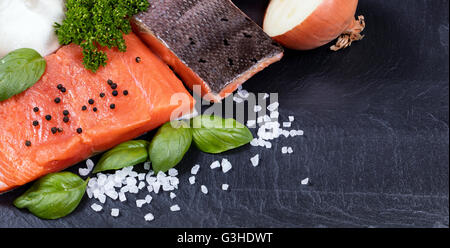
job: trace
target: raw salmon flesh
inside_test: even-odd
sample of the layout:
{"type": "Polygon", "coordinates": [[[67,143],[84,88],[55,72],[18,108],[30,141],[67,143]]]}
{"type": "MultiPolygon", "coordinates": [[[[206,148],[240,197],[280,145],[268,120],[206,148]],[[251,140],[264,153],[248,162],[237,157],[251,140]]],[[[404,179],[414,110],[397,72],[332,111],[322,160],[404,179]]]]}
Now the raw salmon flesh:
{"type": "Polygon", "coordinates": [[[30,89],[5,101],[0,102],[0,193],[9,190],[32,181],[48,173],[60,171],[93,155],[111,148],[123,142],[137,137],[154,128],[170,120],[172,112],[177,110],[187,113],[192,109],[194,101],[181,82],[165,63],[150,51],[134,34],[126,35],[127,52],[123,53],[116,50],[106,50],[108,57],[108,65],[94,74],[86,70],[82,64],[81,48],[76,45],[65,46],[53,54],[46,57],[47,67],[43,77],[30,89]],[[171,103],[171,96],[177,93],[186,94],[188,101],[171,103]]]}

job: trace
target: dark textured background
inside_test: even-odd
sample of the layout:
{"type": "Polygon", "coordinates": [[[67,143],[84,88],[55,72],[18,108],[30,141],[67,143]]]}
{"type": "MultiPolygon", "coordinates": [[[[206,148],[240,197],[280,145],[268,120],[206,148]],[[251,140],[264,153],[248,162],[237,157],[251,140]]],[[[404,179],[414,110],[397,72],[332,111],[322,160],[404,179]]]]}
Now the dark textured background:
{"type": "MultiPolygon", "coordinates": [[[[19,211],[12,206],[12,202],[26,187],[0,196],[0,227],[449,227],[449,97],[449,3],[445,0],[361,0],[358,13],[365,15],[368,25],[364,40],[356,43],[349,49],[335,53],[325,47],[307,52],[287,51],[284,59],[248,81],[244,88],[254,92],[276,92],[280,93],[281,119],[291,114],[297,116],[294,127],[305,130],[305,138],[281,139],[270,151],[248,146],[219,156],[205,155],[193,149],[179,166],[182,184],[175,202],[181,206],[182,211],[173,214],[168,209],[172,202],[166,194],[155,197],[151,205],[138,210],[131,196],[128,203],[107,202],[104,212],[94,213],[89,206],[94,202],[86,197],[74,213],[67,217],[54,221],[41,220],[24,211],[19,211]],[[213,160],[228,157],[235,167],[226,175],[206,168],[213,160]],[[204,166],[198,175],[196,187],[187,185],[188,171],[195,162],[204,166]],[[258,169],[249,165],[248,158],[257,153],[262,153],[262,160],[258,169]],[[280,154],[281,146],[291,145],[296,152],[289,156],[280,154]],[[120,208],[122,216],[113,219],[109,214],[111,206],[120,208]],[[148,212],[154,213],[156,220],[147,224],[142,217],[148,212]],[[208,185],[210,193],[206,196],[200,193],[199,184],[208,185]],[[306,177],[312,178],[313,186],[302,186],[299,182],[306,177]],[[230,192],[224,192],[219,189],[222,183],[230,183],[230,192]]],[[[235,3],[260,24],[267,1],[236,0],[235,3]]]]}

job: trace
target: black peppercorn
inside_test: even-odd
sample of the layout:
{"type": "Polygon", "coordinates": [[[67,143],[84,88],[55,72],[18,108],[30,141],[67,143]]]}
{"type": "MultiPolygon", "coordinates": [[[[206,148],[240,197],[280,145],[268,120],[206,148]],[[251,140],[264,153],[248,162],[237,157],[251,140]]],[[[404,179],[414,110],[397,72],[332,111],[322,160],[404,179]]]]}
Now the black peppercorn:
{"type": "Polygon", "coordinates": [[[141,58],[140,57],[136,57],[136,59],[135,59],[137,63],[140,63],[141,62],[141,58]]]}
{"type": "Polygon", "coordinates": [[[113,96],[117,96],[118,95],[118,91],[116,90],[115,89],[112,93],[113,96]]]}
{"type": "Polygon", "coordinates": [[[56,134],[58,130],[56,127],[52,127],[51,130],[52,134],[56,134]]]}
{"type": "Polygon", "coordinates": [[[38,107],[34,107],[33,110],[35,112],[39,112],[39,108],[38,107]]]}
{"type": "Polygon", "coordinates": [[[112,90],[117,89],[117,84],[115,83],[114,82],[111,86],[111,88],[114,89],[112,90]]]}
{"type": "Polygon", "coordinates": [[[78,134],[81,134],[83,132],[82,128],[79,128],[76,130],[78,134]]]}
{"type": "Polygon", "coordinates": [[[123,93],[123,95],[127,96],[129,94],[128,90],[124,90],[123,93]]]}
{"type": "Polygon", "coordinates": [[[67,92],[66,91],[66,88],[62,87],[60,91],[63,93],[67,92]]]}
{"type": "Polygon", "coordinates": [[[40,123],[36,120],[34,121],[33,122],[33,126],[38,126],[39,124],[40,123]]]}
{"type": "Polygon", "coordinates": [[[116,105],[115,107],[115,104],[111,104],[110,107],[111,109],[115,109],[116,105]]]}
{"type": "Polygon", "coordinates": [[[58,84],[57,87],[58,90],[60,90],[64,87],[63,86],[62,84],[58,84]]]}
{"type": "Polygon", "coordinates": [[[54,99],[54,102],[58,104],[59,103],[61,102],[61,99],[58,97],[54,99]]]}
{"type": "Polygon", "coordinates": [[[28,141],[28,139],[25,143],[26,146],[30,147],[31,145],[31,141],[28,141]]]}
{"type": "Polygon", "coordinates": [[[68,110],[64,110],[63,113],[64,117],[65,116],[69,115],[69,111],[68,110]]]}
{"type": "Polygon", "coordinates": [[[82,106],[82,111],[86,111],[87,110],[87,106],[83,105],[85,106],[82,106]]]}
{"type": "Polygon", "coordinates": [[[107,83],[110,85],[114,84],[113,83],[113,81],[109,79],[108,78],[107,83]]]}
{"type": "Polygon", "coordinates": [[[63,119],[63,123],[64,121],[65,123],[69,122],[69,117],[65,116],[63,119]]]}
{"type": "Polygon", "coordinates": [[[94,112],[97,112],[98,109],[95,107],[93,109],[94,112]]]}
{"type": "Polygon", "coordinates": [[[100,92],[100,96],[102,99],[105,95],[106,94],[102,92],[101,94],[100,92]]]}
{"type": "Polygon", "coordinates": [[[52,119],[51,115],[46,115],[45,118],[48,122],[49,121],[52,119]]]}
{"type": "Polygon", "coordinates": [[[95,101],[93,99],[89,99],[88,102],[90,105],[94,104],[95,101]]]}

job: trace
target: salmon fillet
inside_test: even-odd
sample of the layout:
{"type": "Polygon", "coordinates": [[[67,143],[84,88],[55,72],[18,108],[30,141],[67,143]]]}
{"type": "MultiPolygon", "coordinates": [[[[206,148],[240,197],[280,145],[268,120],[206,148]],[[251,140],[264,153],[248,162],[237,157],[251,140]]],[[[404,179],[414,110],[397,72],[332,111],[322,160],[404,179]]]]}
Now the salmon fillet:
{"type": "Polygon", "coordinates": [[[134,34],[126,35],[127,52],[122,53],[114,49],[106,51],[108,56],[108,65],[94,74],[86,70],[82,64],[82,51],[78,45],[70,45],[63,47],[54,54],[46,57],[47,67],[43,76],[33,87],[22,93],[0,103],[0,192],[6,191],[34,180],[46,174],[62,170],[95,154],[111,148],[123,142],[137,137],[154,128],[170,120],[173,112],[188,113],[192,110],[194,101],[181,82],[165,63],[150,51],[134,34]],[[185,101],[170,101],[173,94],[183,94],[185,101]],[[106,82],[111,79],[117,86],[118,95],[114,97],[112,87],[106,82]],[[57,88],[58,83],[62,85],[66,91],[57,88]],[[56,104],[55,98],[60,98],[60,102],[56,104]],[[69,114],[64,115],[63,110],[67,110],[69,114]],[[47,114],[51,116],[51,120],[46,119],[47,114]],[[86,105],[86,111],[81,109],[86,105]]]}
{"type": "Polygon", "coordinates": [[[229,0],[167,0],[163,1],[150,1],[150,6],[148,10],[132,17],[133,29],[149,47],[177,72],[186,84],[198,94],[202,95],[204,99],[217,102],[236,90],[239,86],[254,75],[270,65],[280,60],[283,55],[283,48],[271,39],[261,28],[243,13],[229,0]],[[199,90],[194,89],[197,84],[199,90]]]}

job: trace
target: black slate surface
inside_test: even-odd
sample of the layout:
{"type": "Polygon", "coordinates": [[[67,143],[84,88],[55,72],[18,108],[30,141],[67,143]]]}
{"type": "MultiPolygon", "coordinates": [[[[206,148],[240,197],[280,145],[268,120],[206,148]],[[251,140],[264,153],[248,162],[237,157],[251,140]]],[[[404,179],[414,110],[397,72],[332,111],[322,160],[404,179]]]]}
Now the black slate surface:
{"type": "MultiPolygon", "coordinates": [[[[448,227],[449,223],[449,43],[449,2],[445,0],[393,0],[389,1],[361,0],[358,13],[365,15],[367,22],[366,38],[349,49],[335,53],[325,47],[307,52],[287,51],[284,59],[248,81],[244,87],[253,92],[279,92],[281,119],[296,115],[294,127],[305,130],[305,137],[281,140],[270,150],[247,146],[219,156],[202,154],[193,148],[179,166],[182,182],[175,201],[183,209],[173,214],[168,209],[172,202],[166,193],[155,197],[151,205],[138,210],[132,197],[126,204],[108,201],[103,212],[95,213],[88,207],[94,202],[86,197],[74,213],[67,217],[54,221],[41,220],[26,212],[15,209],[11,203],[26,187],[0,196],[0,227],[448,227]],[[227,175],[206,168],[211,162],[222,157],[228,158],[235,167],[227,175]],[[202,165],[195,187],[187,184],[190,168],[195,162],[202,165]],[[247,159],[259,152],[262,157],[260,167],[253,168],[247,159]],[[120,207],[121,215],[118,219],[110,217],[110,207],[120,207]],[[281,146],[292,146],[295,151],[292,155],[281,155],[281,146]],[[153,222],[145,222],[143,216],[148,212],[153,212],[156,218],[153,222]],[[200,193],[199,184],[208,185],[210,193],[206,196],[200,193]],[[310,186],[302,186],[299,181],[308,176],[314,183],[310,186]],[[219,188],[222,183],[230,183],[230,192],[224,192],[219,188]]],[[[236,0],[235,3],[260,24],[267,1],[236,0]]]]}

